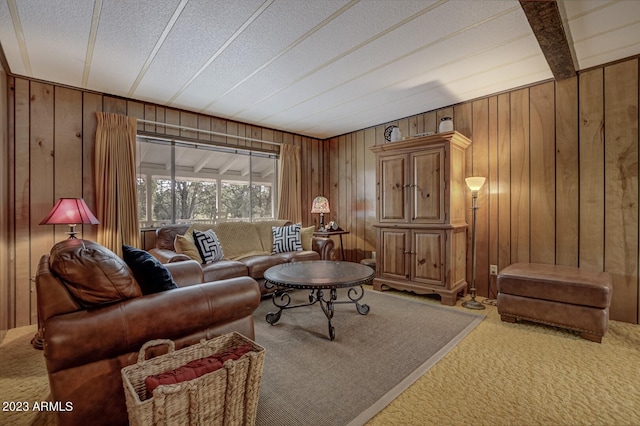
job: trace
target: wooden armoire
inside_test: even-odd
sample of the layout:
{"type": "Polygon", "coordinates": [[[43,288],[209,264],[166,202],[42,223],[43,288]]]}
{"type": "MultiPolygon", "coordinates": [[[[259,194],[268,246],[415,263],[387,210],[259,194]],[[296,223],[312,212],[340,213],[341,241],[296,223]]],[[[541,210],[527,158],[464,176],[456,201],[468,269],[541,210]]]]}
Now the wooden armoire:
{"type": "Polygon", "coordinates": [[[472,142],[460,133],[453,131],[373,146],[371,150],[376,154],[377,202],[377,254],[376,277],[373,282],[374,290],[382,290],[384,286],[402,290],[407,290],[420,294],[438,293],[442,304],[455,305],[458,292],[465,291],[467,286],[466,273],[467,225],[465,215],[465,203],[468,193],[465,183],[465,150],[472,142]]]}

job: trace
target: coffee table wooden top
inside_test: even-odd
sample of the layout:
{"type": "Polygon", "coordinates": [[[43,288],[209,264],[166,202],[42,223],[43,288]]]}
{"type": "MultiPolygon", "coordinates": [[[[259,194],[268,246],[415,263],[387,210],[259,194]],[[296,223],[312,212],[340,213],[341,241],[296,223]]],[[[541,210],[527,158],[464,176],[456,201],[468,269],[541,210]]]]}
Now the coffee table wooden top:
{"type": "Polygon", "coordinates": [[[282,287],[306,289],[327,289],[349,287],[365,284],[373,280],[375,273],[373,269],[367,266],[352,262],[319,260],[321,261],[310,261],[294,262],[277,265],[270,268],[264,273],[264,278],[271,283],[282,287]]]}

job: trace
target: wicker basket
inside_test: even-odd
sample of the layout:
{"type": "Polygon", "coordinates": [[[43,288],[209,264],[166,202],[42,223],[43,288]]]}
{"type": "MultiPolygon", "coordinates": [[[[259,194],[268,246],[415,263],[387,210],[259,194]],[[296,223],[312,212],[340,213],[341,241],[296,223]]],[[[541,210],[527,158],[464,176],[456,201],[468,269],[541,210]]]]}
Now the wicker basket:
{"type": "Polygon", "coordinates": [[[237,332],[233,332],[210,340],[204,340],[197,344],[175,351],[175,344],[170,340],[155,340],[145,343],[140,350],[137,363],[123,368],[122,375],[130,426],[153,425],[254,425],[255,421],[263,368],[265,349],[237,332]],[[206,357],[246,343],[252,344],[252,350],[235,361],[229,360],[225,362],[223,368],[189,381],[176,384],[159,386],[154,390],[151,398],[144,400],[146,394],[145,377],[170,371],[186,364],[191,361],[206,357]],[[161,344],[169,344],[169,353],[145,361],[147,348],[161,344]]]}

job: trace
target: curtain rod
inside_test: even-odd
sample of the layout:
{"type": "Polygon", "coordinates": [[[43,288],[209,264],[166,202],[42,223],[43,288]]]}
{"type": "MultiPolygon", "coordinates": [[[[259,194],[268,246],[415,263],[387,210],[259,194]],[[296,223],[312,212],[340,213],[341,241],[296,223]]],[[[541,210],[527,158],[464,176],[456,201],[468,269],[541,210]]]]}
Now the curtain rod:
{"type": "Polygon", "coordinates": [[[279,146],[283,144],[278,142],[266,141],[249,137],[229,134],[207,130],[188,127],[166,123],[164,123],[148,120],[141,119],[137,119],[138,122],[174,128],[182,130],[198,132],[219,136],[227,137],[261,143],[275,145],[279,146]]]}

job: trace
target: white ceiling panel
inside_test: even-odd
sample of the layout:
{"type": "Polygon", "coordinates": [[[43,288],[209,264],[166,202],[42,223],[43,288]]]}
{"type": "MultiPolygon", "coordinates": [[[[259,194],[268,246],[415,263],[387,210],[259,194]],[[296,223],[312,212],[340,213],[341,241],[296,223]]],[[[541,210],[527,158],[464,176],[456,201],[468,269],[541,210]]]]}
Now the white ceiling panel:
{"type": "Polygon", "coordinates": [[[308,76],[328,66],[346,55],[350,56],[358,49],[391,32],[394,27],[401,26],[403,21],[428,9],[429,5],[435,3],[418,0],[402,2],[404,7],[392,9],[385,14],[380,13],[374,2],[360,2],[347,10],[271,63],[261,72],[228,94],[221,100],[228,109],[236,111],[231,116],[244,113],[247,109],[247,98],[254,98],[254,105],[286,89],[295,83],[302,81],[308,76]]]}
{"type": "MultiPolygon", "coordinates": [[[[370,86],[365,84],[364,88],[377,88],[389,84],[390,77],[397,78],[395,73],[387,70],[389,64],[397,65],[401,70],[412,74],[423,69],[427,63],[430,69],[438,63],[446,62],[448,57],[457,55],[460,50],[469,50],[469,42],[462,40],[449,44],[447,38],[455,38],[451,34],[469,27],[480,20],[494,16],[507,6],[513,10],[513,4],[502,2],[487,2],[486,7],[480,10],[478,14],[461,14],[454,24],[450,24],[445,31],[430,30],[451,13],[451,3],[445,3],[439,7],[430,9],[428,14],[417,15],[411,20],[389,32],[380,32],[346,55],[342,52],[337,56],[326,61],[323,66],[319,66],[310,73],[299,73],[305,77],[266,99],[260,99],[250,109],[241,112],[261,122],[282,114],[287,115],[304,104],[318,102],[330,92],[329,97],[334,97],[333,92],[342,90],[343,86],[364,87],[355,80],[373,74],[379,80],[370,86]],[[425,62],[410,64],[405,62],[417,51],[424,51],[433,46],[446,46],[427,58],[425,62]],[[263,112],[262,117],[253,112],[263,112]],[[375,72],[382,69],[382,73],[375,72]]],[[[464,39],[474,41],[473,36],[464,39]]]]}
{"type": "MultiPolygon", "coordinates": [[[[88,81],[88,87],[102,92],[126,96],[170,21],[180,4],[180,0],[162,0],[122,1],[104,0],[102,4],[90,73],[88,81]]],[[[64,50],[64,43],[58,48],[64,50]]]]}
{"type": "MultiPolygon", "coordinates": [[[[326,138],[552,78],[552,73],[518,0],[102,0],[72,1],[0,0],[0,42],[10,73],[184,109],[318,138],[326,138]]],[[[578,71],[583,69],[640,54],[640,0],[558,0],[558,5],[578,71]]],[[[195,167],[214,168],[217,157],[200,166],[197,158],[187,161],[195,167]]]]}
{"type": "MultiPolygon", "coordinates": [[[[345,1],[281,1],[270,4],[237,38],[176,100],[176,105],[193,106],[195,101],[196,108],[211,111],[209,107],[216,104],[223,95],[254,73],[261,69],[264,65],[311,31],[319,24],[345,5],[345,1]]],[[[226,111],[224,115],[228,116],[230,112],[226,111]]]]}
{"type": "Polygon", "coordinates": [[[635,54],[640,50],[640,15],[637,1],[620,1],[616,2],[590,2],[590,4],[580,7],[582,2],[566,2],[565,6],[567,14],[569,31],[573,40],[576,58],[581,69],[587,68],[635,54]]]}
{"type": "Polygon", "coordinates": [[[3,52],[7,61],[10,65],[10,71],[18,75],[32,77],[30,66],[26,63],[22,54],[23,40],[23,34],[19,17],[12,16],[16,11],[15,4],[13,13],[10,9],[9,3],[0,1],[0,43],[2,44],[3,52]]]}
{"type": "Polygon", "coordinates": [[[25,44],[28,52],[33,74],[38,75],[46,74],[52,76],[53,80],[66,84],[77,86],[81,84],[83,74],[87,43],[90,29],[90,25],[76,25],[76,23],[90,23],[93,12],[92,3],[80,4],[68,12],[54,6],[54,2],[47,2],[36,5],[26,2],[17,2],[18,15],[29,15],[32,19],[22,20],[22,27],[25,34],[29,34],[29,37],[25,37],[25,44]],[[63,51],[56,51],[48,48],[50,43],[67,46],[63,51]]]}
{"type": "MultiPolygon", "coordinates": [[[[333,109],[349,101],[356,101],[368,109],[390,96],[394,98],[402,98],[413,93],[426,90],[433,86],[435,81],[440,81],[439,85],[452,83],[466,76],[472,76],[487,68],[494,69],[505,61],[510,62],[529,55],[541,56],[539,48],[532,34],[522,30],[521,21],[526,19],[522,17],[514,20],[510,13],[495,20],[494,25],[505,28],[503,37],[497,38],[480,27],[469,25],[464,32],[456,31],[456,35],[429,42],[422,48],[409,55],[398,57],[392,56],[386,66],[355,76],[351,76],[343,83],[303,103],[299,103],[282,115],[286,120],[281,125],[292,124],[301,118],[333,109]],[[424,72],[424,64],[429,64],[429,70],[424,72]],[[504,40],[516,40],[505,44],[504,40]]],[[[336,62],[327,72],[333,72],[336,76],[339,70],[351,69],[336,62]]],[[[365,50],[362,59],[365,65],[374,52],[365,50]]],[[[454,86],[450,86],[439,90],[448,91],[452,96],[454,86]]],[[[349,107],[352,113],[356,107],[352,104],[349,107]]],[[[326,81],[331,79],[327,76],[321,78],[326,81]]],[[[318,86],[306,84],[306,88],[318,86]]],[[[274,120],[280,118],[271,116],[274,120]]]]}
{"type": "Polygon", "coordinates": [[[213,2],[209,0],[191,1],[186,5],[133,94],[143,99],[161,103],[178,95],[182,88],[194,78],[209,61],[215,60],[215,56],[234,33],[262,4],[264,0],[249,0],[237,1],[234,9],[221,7],[221,1],[213,2]]]}

